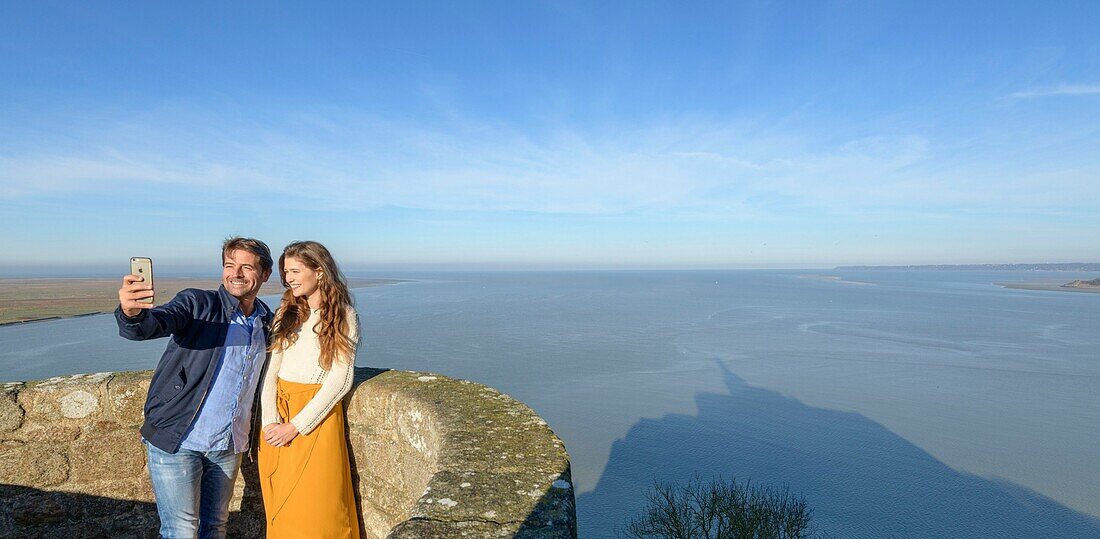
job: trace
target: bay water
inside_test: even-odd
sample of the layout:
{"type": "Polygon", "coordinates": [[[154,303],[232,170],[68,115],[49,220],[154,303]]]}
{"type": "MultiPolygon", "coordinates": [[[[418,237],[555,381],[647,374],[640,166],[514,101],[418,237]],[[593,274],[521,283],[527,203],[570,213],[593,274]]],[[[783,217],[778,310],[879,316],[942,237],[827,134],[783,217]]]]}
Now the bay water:
{"type": "MultiPolygon", "coordinates": [[[[354,290],[363,334],[357,365],[429,371],[488,384],[532,406],[563,440],[572,459],[580,537],[610,537],[641,510],[654,481],[682,483],[697,475],[705,480],[718,475],[788,488],[806,497],[818,529],[838,537],[1100,537],[1100,294],[1005,289],[997,281],[1067,281],[1081,276],[1054,272],[747,270],[713,271],[442,272],[361,275],[410,279],[414,282],[354,290]]],[[[121,340],[109,314],[0,327],[0,381],[38,379],[65,374],[153,368],[166,343],[121,340]]]]}

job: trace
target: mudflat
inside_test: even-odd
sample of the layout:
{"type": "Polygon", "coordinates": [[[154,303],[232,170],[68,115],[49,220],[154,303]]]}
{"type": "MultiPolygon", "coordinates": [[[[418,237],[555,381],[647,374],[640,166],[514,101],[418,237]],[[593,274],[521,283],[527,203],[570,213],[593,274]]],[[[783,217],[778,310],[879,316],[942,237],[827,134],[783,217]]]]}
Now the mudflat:
{"type": "MultiPolygon", "coordinates": [[[[118,290],[121,285],[121,279],[95,278],[1,278],[0,283],[0,325],[102,313],[113,311],[118,305],[118,290]]],[[[180,291],[187,288],[216,289],[221,282],[214,279],[171,277],[156,277],[154,303],[166,303],[180,291]]],[[[348,284],[352,289],[391,284],[402,281],[393,279],[349,278],[348,284]]],[[[281,294],[284,289],[275,276],[261,288],[260,296],[281,294]]]]}

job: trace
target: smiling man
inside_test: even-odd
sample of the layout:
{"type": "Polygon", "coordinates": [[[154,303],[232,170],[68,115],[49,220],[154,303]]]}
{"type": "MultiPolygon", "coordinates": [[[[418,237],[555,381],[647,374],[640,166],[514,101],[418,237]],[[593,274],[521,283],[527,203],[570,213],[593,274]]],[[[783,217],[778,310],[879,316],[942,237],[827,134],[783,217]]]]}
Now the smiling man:
{"type": "Polygon", "coordinates": [[[115,313],[120,335],[131,340],[144,340],[172,336],[153,374],[144,409],[145,420],[140,430],[161,523],[160,536],[166,538],[225,538],[229,505],[242,454],[248,451],[254,397],[265,363],[272,311],[255,296],[271,274],[273,262],[268,246],[257,239],[234,237],[225,241],[222,251],[223,270],[222,284],[217,291],[185,289],[161,307],[139,301],[153,296],[154,291],[140,276],[126,275],[119,291],[120,304],[115,313]]]}

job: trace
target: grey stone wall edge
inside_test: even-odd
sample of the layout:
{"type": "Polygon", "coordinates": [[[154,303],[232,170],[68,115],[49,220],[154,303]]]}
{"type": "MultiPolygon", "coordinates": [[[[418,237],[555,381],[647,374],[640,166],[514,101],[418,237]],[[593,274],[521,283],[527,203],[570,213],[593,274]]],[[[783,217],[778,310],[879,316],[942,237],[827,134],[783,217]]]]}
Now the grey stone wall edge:
{"type": "MultiPolygon", "coordinates": [[[[562,442],[536,413],[524,404],[486,385],[425,372],[356,368],[356,386],[345,402],[354,472],[361,508],[369,508],[370,514],[360,515],[364,537],[401,539],[409,537],[495,537],[576,538],[575,500],[568,455],[562,442]]],[[[0,536],[33,536],[71,532],[74,519],[111,535],[134,533],[145,536],[157,517],[137,431],[151,371],[75,375],[0,385],[0,514],[0,536]]],[[[262,536],[263,518],[253,463],[245,462],[231,507],[230,533],[238,537],[262,536]]]]}

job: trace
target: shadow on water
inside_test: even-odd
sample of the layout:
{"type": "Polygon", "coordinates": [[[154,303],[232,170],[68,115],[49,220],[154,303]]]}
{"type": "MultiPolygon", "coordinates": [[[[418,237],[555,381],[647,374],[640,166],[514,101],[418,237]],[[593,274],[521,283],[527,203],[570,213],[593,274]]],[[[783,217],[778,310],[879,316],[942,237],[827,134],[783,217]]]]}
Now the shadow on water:
{"type": "Polygon", "coordinates": [[[704,479],[717,474],[777,485],[788,484],[793,492],[801,492],[813,508],[816,528],[838,537],[1100,537],[1100,520],[1073,510],[1023,486],[953,470],[924,451],[860,414],[814,408],[772,391],[750,386],[719,361],[729,395],[702,393],[696,396],[698,416],[671,414],[659,419],[642,419],[613,444],[608,463],[594,490],[577,497],[577,517],[581,537],[611,537],[645,506],[644,494],[656,480],[683,483],[697,471],[704,479]]]}

